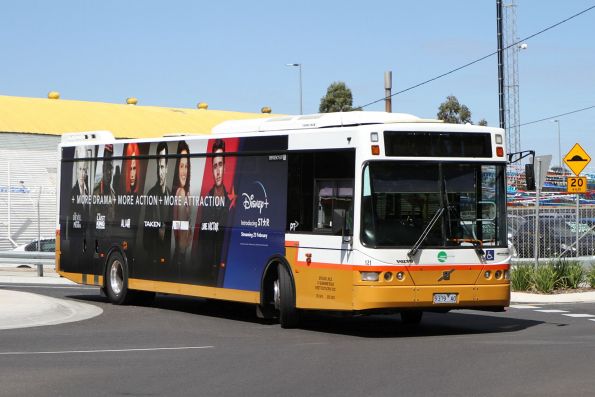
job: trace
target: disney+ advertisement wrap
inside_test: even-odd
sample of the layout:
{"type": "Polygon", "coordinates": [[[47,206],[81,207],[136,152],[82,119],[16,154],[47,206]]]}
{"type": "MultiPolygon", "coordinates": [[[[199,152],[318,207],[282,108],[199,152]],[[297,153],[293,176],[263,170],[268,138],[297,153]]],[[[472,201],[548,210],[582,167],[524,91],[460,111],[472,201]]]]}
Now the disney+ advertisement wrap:
{"type": "Polygon", "coordinates": [[[251,137],[97,145],[63,148],[60,191],[61,269],[66,272],[103,275],[106,256],[114,246],[124,246],[131,278],[259,291],[263,269],[271,255],[284,254],[287,190],[287,159],[285,154],[277,154],[287,149],[287,137],[251,137]]]}

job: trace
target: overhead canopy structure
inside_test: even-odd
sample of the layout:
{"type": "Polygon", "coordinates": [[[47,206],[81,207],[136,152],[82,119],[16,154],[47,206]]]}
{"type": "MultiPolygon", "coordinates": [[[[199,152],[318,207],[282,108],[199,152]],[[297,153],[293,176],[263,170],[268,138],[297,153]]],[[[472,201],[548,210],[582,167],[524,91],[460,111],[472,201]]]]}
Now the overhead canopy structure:
{"type": "Polygon", "coordinates": [[[167,134],[183,133],[188,134],[208,134],[215,125],[227,120],[248,119],[262,117],[270,117],[270,114],[248,113],[213,110],[130,105],[57,99],[53,99],[0,96],[0,132],[60,135],[65,132],[73,132],[99,130],[109,130],[118,138],[158,137],[167,134]]]}

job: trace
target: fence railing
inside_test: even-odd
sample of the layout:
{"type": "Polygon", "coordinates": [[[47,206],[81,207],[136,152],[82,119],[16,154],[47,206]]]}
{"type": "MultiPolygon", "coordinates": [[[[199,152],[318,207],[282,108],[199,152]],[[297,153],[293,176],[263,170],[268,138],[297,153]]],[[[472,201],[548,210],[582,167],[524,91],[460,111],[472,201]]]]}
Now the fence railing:
{"type": "Polygon", "coordinates": [[[22,264],[33,265],[37,267],[37,272],[38,276],[43,277],[43,265],[55,265],[55,253],[51,252],[20,251],[0,251],[0,264],[22,264]]]}

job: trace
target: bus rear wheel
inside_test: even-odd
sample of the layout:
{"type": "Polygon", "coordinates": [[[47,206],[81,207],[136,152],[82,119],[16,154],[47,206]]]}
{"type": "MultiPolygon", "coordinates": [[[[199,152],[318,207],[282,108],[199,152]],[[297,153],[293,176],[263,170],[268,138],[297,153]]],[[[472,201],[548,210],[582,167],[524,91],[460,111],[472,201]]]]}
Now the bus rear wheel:
{"type": "Polygon", "coordinates": [[[285,265],[278,265],[278,276],[274,283],[274,299],[275,307],[279,312],[279,320],[282,328],[294,328],[299,324],[300,314],[295,304],[296,300],[296,293],[289,271],[285,265]]]}
{"type": "Polygon", "coordinates": [[[110,255],[107,265],[105,287],[108,299],[114,304],[121,305],[127,303],[130,297],[130,292],[128,289],[128,269],[125,261],[121,254],[115,252],[110,255]]]}

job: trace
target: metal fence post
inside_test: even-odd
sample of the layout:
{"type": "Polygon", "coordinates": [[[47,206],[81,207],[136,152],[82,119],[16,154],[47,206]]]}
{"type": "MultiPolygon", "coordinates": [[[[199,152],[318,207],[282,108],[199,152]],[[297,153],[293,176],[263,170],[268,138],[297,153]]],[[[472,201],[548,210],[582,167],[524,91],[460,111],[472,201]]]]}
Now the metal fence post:
{"type": "Polygon", "coordinates": [[[535,214],[535,224],[534,247],[535,267],[538,267],[539,251],[539,205],[541,185],[541,158],[536,158],[537,162],[537,166],[535,170],[535,174],[537,182],[536,185],[536,191],[535,214]]]}
{"type": "Polygon", "coordinates": [[[579,206],[580,202],[579,195],[577,192],[576,197],[576,223],[575,227],[576,231],[576,240],[575,245],[576,243],[576,248],[575,253],[576,251],[576,257],[579,257],[579,210],[580,212],[579,206]]]}

